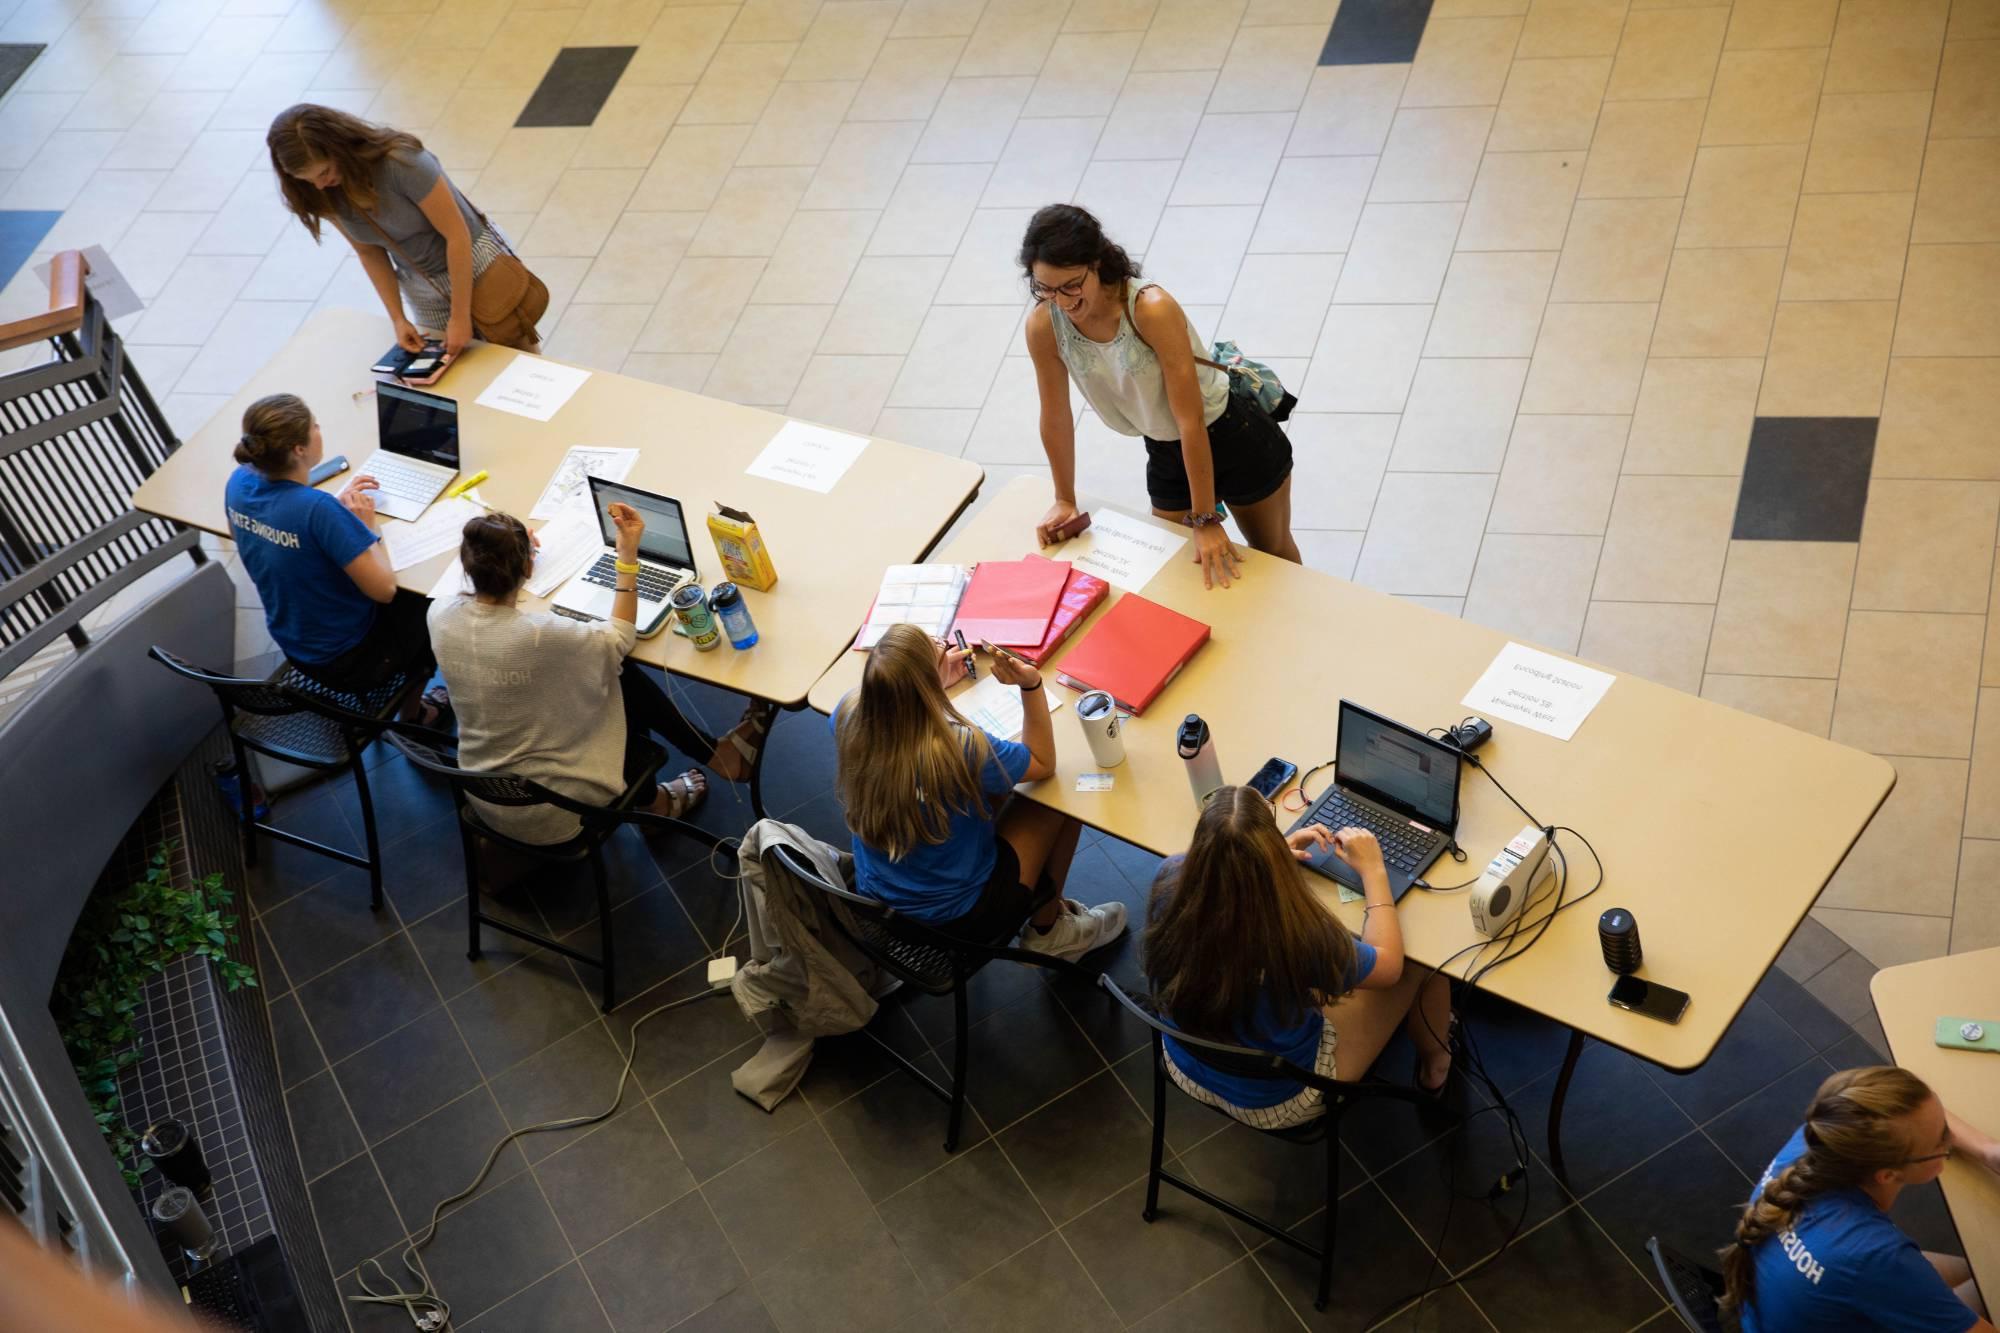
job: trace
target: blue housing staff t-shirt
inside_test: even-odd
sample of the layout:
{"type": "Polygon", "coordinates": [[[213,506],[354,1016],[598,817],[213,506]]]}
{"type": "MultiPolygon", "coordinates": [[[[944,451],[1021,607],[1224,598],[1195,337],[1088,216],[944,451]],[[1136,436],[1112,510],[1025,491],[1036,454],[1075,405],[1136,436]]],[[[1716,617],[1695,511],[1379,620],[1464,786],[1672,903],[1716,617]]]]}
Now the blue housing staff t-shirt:
{"type": "MultiPolygon", "coordinates": [[[[947,838],[940,844],[920,843],[900,860],[892,859],[855,835],[852,840],[858,890],[916,919],[931,922],[953,920],[970,912],[977,903],[996,863],[995,824],[990,810],[983,800],[976,809],[950,811],[947,838]]],[[[996,800],[1007,795],[1025,776],[1033,757],[1025,745],[984,733],[993,754],[980,773],[980,786],[983,797],[996,800]]],[[[841,713],[837,709],[829,724],[837,732],[841,713]]]]}
{"type": "MultiPolygon", "coordinates": [[[[1900,1333],[1964,1333],[1978,1318],[1944,1282],[1916,1244],[1861,1190],[1846,1190],[1814,1198],[1800,1212],[1790,1229],[1761,1241],[1752,1252],[1755,1273],[1754,1294],[1739,1313],[1743,1333],[1850,1333],[1854,1330],[1895,1330],[1900,1333]]],[[[1792,1135],[1767,1169],[1752,1196],[1753,1202],[1779,1172],[1805,1152],[1802,1127],[1792,1135]]]]}
{"type": "Polygon", "coordinates": [[[290,660],[315,665],[329,663],[357,645],[375,622],[377,605],[357,587],[344,568],[378,540],[377,535],[332,495],[292,481],[269,479],[249,465],[240,465],[227,483],[225,498],[232,534],[244,565],[261,596],[271,637],[290,660]]]}

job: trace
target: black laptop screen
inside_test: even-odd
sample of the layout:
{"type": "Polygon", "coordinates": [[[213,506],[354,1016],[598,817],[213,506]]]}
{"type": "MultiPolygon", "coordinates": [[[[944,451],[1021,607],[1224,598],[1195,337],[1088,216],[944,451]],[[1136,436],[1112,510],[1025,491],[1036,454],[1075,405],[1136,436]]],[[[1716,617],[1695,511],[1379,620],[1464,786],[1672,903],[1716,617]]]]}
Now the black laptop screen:
{"type": "Polygon", "coordinates": [[[1448,831],[1456,825],[1459,755],[1440,743],[1343,700],[1339,719],[1336,773],[1341,784],[1360,789],[1362,793],[1409,814],[1432,827],[1448,831]]]}
{"type": "Polygon", "coordinates": [[[695,567],[681,504],[671,498],[593,477],[590,483],[604,541],[607,546],[616,546],[616,529],[608,514],[609,505],[615,502],[629,505],[639,512],[646,524],[638,552],[642,558],[658,563],[690,570],[695,567]]]}
{"type": "Polygon", "coordinates": [[[380,445],[387,451],[457,470],[459,463],[458,405],[454,400],[383,382],[376,385],[380,445]]]}

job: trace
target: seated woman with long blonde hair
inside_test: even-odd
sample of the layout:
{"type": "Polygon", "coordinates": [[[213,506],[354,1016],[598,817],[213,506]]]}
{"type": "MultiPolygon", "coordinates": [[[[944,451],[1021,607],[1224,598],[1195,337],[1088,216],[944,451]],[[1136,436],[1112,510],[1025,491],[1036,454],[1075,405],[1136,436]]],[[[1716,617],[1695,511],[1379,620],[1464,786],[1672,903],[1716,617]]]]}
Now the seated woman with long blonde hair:
{"type": "Polygon", "coordinates": [[[1116,901],[1086,909],[1059,896],[1081,832],[1077,821],[1041,805],[1009,798],[1016,784],[1048,778],[1056,771],[1053,729],[1036,667],[1002,656],[992,663],[995,677],[1023,693],[1024,730],[1021,742],[999,738],[969,723],[950,702],[945,689],[965,675],[964,654],[947,650],[914,625],[894,625],[869,653],[859,688],[843,700],[830,721],[837,742],[838,788],[852,835],[858,889],[907,915],[967,940],[1003,944],[1019,933],[1024,948],[1072,960],[1118,937],[1126,923],[1126,908],[1116,901]]]}

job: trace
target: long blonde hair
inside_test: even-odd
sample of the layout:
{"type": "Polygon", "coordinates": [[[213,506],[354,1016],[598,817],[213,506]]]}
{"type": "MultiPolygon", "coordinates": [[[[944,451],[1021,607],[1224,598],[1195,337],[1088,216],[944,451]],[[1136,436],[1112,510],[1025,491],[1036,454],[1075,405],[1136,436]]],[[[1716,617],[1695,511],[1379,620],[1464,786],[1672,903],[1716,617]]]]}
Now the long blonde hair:
{"type": "Polygon", "coordinates": [[[1314,1008],[1337,997],[1355,968],[1356,951],[1349,931],[1322,908],[1302,882],[1298,862],[1280,832],[1270,802],[1249,787],[1219,788],[1201,811],[1189,849],[1176,872],[1155,885],[1143,949],[1144,964],[1158,1008],[1189,1034],[1234,1043],[1267,996],[1278,1025],[1294,1027],[1314,1008]]]}
{"type": "Polygon", "coordinates": [[[838,767],[837,785],[850,829],[866,843],[898,861],[922,844],[940,845],[948,838],[951,815],[982,809],[981,775],[993,754],[984,732],[970,725],[948,700],[939,677],[937,645],[924,631],[912,624],[892,626],[869,653],[859,689],[840,711],[836,740],[838,767]]]}
{"type": "Polygon", "coordinates": [[[1770,1179],[1740,1218],[1733,1243],[1722,1252],[1725,1283],[1724,1306],[1733,1310],[1754,1299],[1754,1246],[1792,1228],[1804,1207],[1816,1197],[1864,1185],[1880,1170],[1902,1167],[1913,1158],[1911,1115],[1934,1095],[1916,1075],[1897,1066],[1871,1066],[1835,1072],[1821,1084],[1804,1118],[1805,1151],[1770,1179]]]}
{"type": "Polygon", "coordinates": [[[337,109],[314,104],[297,104],[277,114],[267,131],[267,145],[285,204],[318,242],[321,220],[336,211],[333,194],[295,176],[324,161],[336,166],[341,180],[335,189],[359,210],[372,211],[378,203],[376,180],[382,160],[393,153],[408,159],[423,151],[422,141],[410,133],[374,124],[337,109]]]}

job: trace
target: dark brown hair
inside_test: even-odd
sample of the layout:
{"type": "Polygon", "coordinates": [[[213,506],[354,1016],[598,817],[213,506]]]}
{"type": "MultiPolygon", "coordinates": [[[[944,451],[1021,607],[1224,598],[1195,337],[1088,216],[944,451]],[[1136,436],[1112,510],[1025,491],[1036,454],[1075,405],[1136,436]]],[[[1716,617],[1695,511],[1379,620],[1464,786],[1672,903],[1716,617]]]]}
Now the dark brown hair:
{"type": "Polygon", "coordinates": [[[252,465],[267,476],[282,473],[291,466],[293,451],[308,444],[314,419],[310,410],[300,398],[291,394],[274,394],[255,401],[244,412],[241,423],[242,433],[233,455],[236,462],[252,465]]]}
{"type": "Polygon", "coordinates": [[[1032,282],[1034,264],[1038,262],[1057,268],[1092,267],[1101,282],[1114,287],[1141,275],[1140,265],[1106,235],[1098,219],[1088,211],[1073,204],[1053,204],[1042,207],[1030,218],[1019,253],[1019,264],[1032,282]]]}
{"type": "Polygon", "coordinates": [[[533,548],[529,533],[522,521],[508,514],[493,512],[476,516],[467,521],[462,531],[460,558],[462,569],[478,595],[501,600],[509,599],[527,578],[533,562],[533,548]]]}
{"type": "Polygon", "coordinates": [[[409,133],[375,125],[342,111],[315,104],[296,104],[277,114],[267,133],[267,146],[286,206],[318,241],[321,220],[335,211],[335,192],[359,209],[372,211],[377,203],[376,177],[381,161],[393,152],[409,158],[424,150],[421,141],[409,133]],[[295,176],[321,163],[332,163],[341,180],[331,193],[295,176]]]}
{"type": "Polygon", "coordinates": [[[1152,891],[1142,957],[1157,1005],[1184,1031],[1213,1040],[1237,1042],[1267,996],[1275,1023],[1288,1028],[1347,990],[1357,960],[1353,940],[1345,926],[1328,914],[1302,882],[1298,863],[1279,830],[1270,802],[1248,787],[1225,786],[1210,798],[1198,819],[1191,844],[1176,872],[1161,874],[1152,891]]]}

